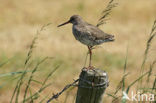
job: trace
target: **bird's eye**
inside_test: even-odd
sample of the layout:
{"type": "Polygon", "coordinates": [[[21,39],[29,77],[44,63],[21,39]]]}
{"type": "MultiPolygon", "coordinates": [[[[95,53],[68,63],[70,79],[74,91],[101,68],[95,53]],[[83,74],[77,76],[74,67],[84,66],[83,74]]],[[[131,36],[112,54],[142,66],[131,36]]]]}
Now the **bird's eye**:
{"type": "Polygon", "coordinates": [[[75,19],[73,18],[69,19],[72,21],[75,19]]]}

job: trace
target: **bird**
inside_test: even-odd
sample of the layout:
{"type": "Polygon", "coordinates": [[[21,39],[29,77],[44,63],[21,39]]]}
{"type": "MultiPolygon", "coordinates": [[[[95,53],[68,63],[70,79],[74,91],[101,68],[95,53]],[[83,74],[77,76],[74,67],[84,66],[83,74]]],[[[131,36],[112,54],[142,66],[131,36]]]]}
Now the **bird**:
{"type": "Polygon", "coordinates": [[[88,47],[88,49],[90,56],[89,60],[89,64],[88,68],[92,68],[93,67],[92,64],[92,50],[94,46],[99,45],[106,42],[111,42],[115,40],[114,37],[115,36],[104,32],[96,26],[93,25],[88,23],[89,22],[84,21],[81,16],[77,15],[73,15],[73,17],[72,15],[68,21],[63,23],[57,26],[60,27],[67,24],[71,23],[72,25],[72,32],[76,40],[77,40],[88,47]]]}

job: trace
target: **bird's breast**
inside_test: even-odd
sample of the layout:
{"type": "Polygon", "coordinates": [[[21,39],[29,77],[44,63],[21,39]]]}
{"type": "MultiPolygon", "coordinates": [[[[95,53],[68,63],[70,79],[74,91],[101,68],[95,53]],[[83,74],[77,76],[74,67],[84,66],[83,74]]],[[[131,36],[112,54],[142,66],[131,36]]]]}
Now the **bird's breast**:
{"type": "Polygon", "coordinates": [[[73,25],[72,30],[72,32],[74,36],[76,39],[77,40],[79,40],[81,35],[81,32],[79,31],[77,26],[73,25]]]}
{"type": "Polygon", "coordinates": [[[89,45],[93,45],[91,39],[90,41],[89,36],[86,30],[84,29],[86,28],[82,28],[76,25],[72,27],[72,31],[74,36],[76,39],[77,40],[81,42],[82,44],[89,45]]]}

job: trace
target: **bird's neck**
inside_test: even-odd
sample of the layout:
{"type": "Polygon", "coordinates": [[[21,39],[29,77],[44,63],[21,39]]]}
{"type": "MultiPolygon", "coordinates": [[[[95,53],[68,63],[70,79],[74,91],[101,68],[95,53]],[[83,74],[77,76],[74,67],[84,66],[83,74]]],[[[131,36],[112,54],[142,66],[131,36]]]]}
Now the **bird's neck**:
{"type": "Polygon", "coordinates": [[[74,25],[85,25],[87,23],[85,21],[81,19],[81,20],[75,22],[74,25]]]}

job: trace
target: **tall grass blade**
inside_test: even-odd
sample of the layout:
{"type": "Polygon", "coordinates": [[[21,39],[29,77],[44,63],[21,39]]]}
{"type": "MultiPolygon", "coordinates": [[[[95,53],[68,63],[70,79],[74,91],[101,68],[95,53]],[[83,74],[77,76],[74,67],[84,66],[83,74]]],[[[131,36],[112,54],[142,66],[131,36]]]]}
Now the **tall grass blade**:
{"type": "Polygon", "coordinates": [[[150,47],[152,41],[156,34],[156,32],[154,32],[156,28],[156,20],[155,20],[151,30],[151,32],[146,44],[146,48],[144,53],[144,57],[141,68],[141,71],[143,71],[145,62],[146,62],[147,57],[150,47]]]}
{"type": "MultiPolygon", "coordinates": [[[[0,77],[12,76],[15,75],[20,74],[26,71],[18,71],[16,72],[12,72],[0,74],[0,77]]],[[[28,70],[25,72],[32,72],[32,70],[28,70]]]]}
{"type": "Polygon", "coordinates": [[[19,76],[12,78],[11,79],[6,82],[8,83],[4,83],[0,85],[0,89],[4,87],[6,84],[11,82],[19,78],[19,76]]]}
{"type": "MultiPolygon", "coordinates": [[[[32,80],[34,74],[37,70],[40,64],[42,64],[46,59],[47,61],[48,57],[45,57],[44,59],[37,63],[37,64],[33,70],[29,78],[25,91],[24,96],[24,100],[26,98],[27,92],[32,80]]],[[[26,101],[22,102],[25,103],[25,102],[26,101]]]]}
{"type": "MultiPolygon", "coordinates": [[[[33,99],[36,99],[40,96],[38,94],[41,90],[42,92],[43,87],[45,89],[46,82],[48,81],[48,80],[53,74],[60,66],[61,65],[57,65],[47,76],[43,82],[41,88],[39,89],[40,90],[33,94],[35,95],[31,96],[33,97],[33,99]],[[36,98],[34,98],[34,97],[35,97],[36,98]]],[[[26,96],[23,101],[24,102],[25,102],[30,99],[30,97],[26,98],[26,96]]]]}
{"type": "Polygon", "coordinates": [[[15,57],[8,59],[4,61],[1,63],[0,62],[0,67],[4,66],[6,64],[14,58],[15,57]]]}
{"type": "Polygon", "coordinates": [[[31,96],[26,98],[25,100],[22,100],[26,102],[27,101],[31,99],[32,97],[33,99],[33,100],[37,98],[38,98],[39,92],[40,94],[43,90],[52,85],[52,83],[50,83],[46,85],[41,88],[31,96]]]}
{"type": "Polygon", "coordinates": [[[115,99],[117,99],[119,98],[114,95],[109,93],[105,93],[108,95],[106,96],[109,96],[115,99]]]}
{"type": "Polygon", "coordinates": [[[124,66],[124,74],[125,74],[127,67],[128,54],[128,48],[127,46],[126,56],[124,66]]]}
{"type": "Polygon", "coordinates": [[[96,26],[98,27],[104,24],[105,24],[108,19],[107,18],[110,14],[113,8],[117,6],[118,4],[113,2],[116,0],[110,0],[110,1],[107,6],[102,12],[102,15],[98,21],[97,25],[96,26]]]}
{"type": "MultiPolygon", "coordinates": [[[[32,96],[32,92],[30,87],[29,89],[29,93],[31,97],[32,96]]],[[[32,97],[30,103],[33,103],[33,100],[32,97]]]]}
{"type": "Polygon", "coordinates": [[[126,91],[127,95],[129,91],[132,86],[141,79],[149,73],[149,71],[145,73],[139,77],[129,85],[126,91]]]}
{"type": "Polygon", "coordinates": [[[27,64],[29,61],[31,57],[34,47],[35,49],[36,40],[38,39],[38,35],[41,34],[39,33],[43,31],[45,27],[49,26],[51,23],[45,25],[43,25],[40,30],[36,32],[36,35],[33,40],[29,49],[29,51],[26,58],[24,66],[25,73],[24,71],[23,74],[22,74],[20,79],[17,81],[16,86],[13,92],[10,102],[11,103],[13,102],[13,98],[14,98],[16,92],[16,96],[15,103],[18,103],[18,99],[20,91],[20,89],[23,83],[23,79],[25,76],[26,72],[28,68],[27,69],[27,64]]]}
{"type": "Polygon", "coordinates": [[[117,94],[120,89],[121,89],[121,87],[123,92],[125,88],[125,79],[129,74],[130,73],[126,73],[127,66],[128,54],[128,47],[127,47],[125,61],[124,66],[124,70],[122,78],[118,85],[117,84],[116,91],[115,90],[114,94],[117,94]]]}
{"type": "Polygon", "coordinates": [[[152,91],[155,90],[156,92],[156,76],[153,84],[152,91]]]}
{"type": "Polygon", "coordinates": [[[44,81],[43,81],[41,89],[44,85],[45,85],[48,80],[53,74],[60,66],[61,65],[57,65],[47,76],[44,81]]]}
{"type": "Polygon", "coordinates": [[[118,85],[117,84],[116,91],[114,93],[115,96],[122,87],[123,89],[123,84],[125,83],[123,83],[127,75],[128,77],[129,73],[125,73],[127,74],[124,74],[121,80],[118,85]]]}
{"type": "MultiPolygon", "coordinates": [[[[145,49],[143,61],[141,67],[141,73],[140,71],[141,75],[140,73],[141,76],[144,72],[144,66],[148,56],[148,53],[150,49],[152,41],[156,35],[156,31],[155,33],[156,27],[156,20],[155,20],[153,25],[148,39],[146,45],[146,49],[145,49]]],[[[141,82],[138,82],[141,87],[142,85],[142,79],[138,80],[141,82]]]]}
{"type": "Polygon", "coordinates": [[[42,85],[43,83],[37,80],[31,79],[31,81],[42,85]]]}
{"type": "Polygon", "coordinates": [[[147,84],[148,85],[150,81],[150,77],[152,76],[152,72],[155,64],[156,63],[156,59],[150,66],[149,74],[148,74],[146,82],[147,84]]]}

